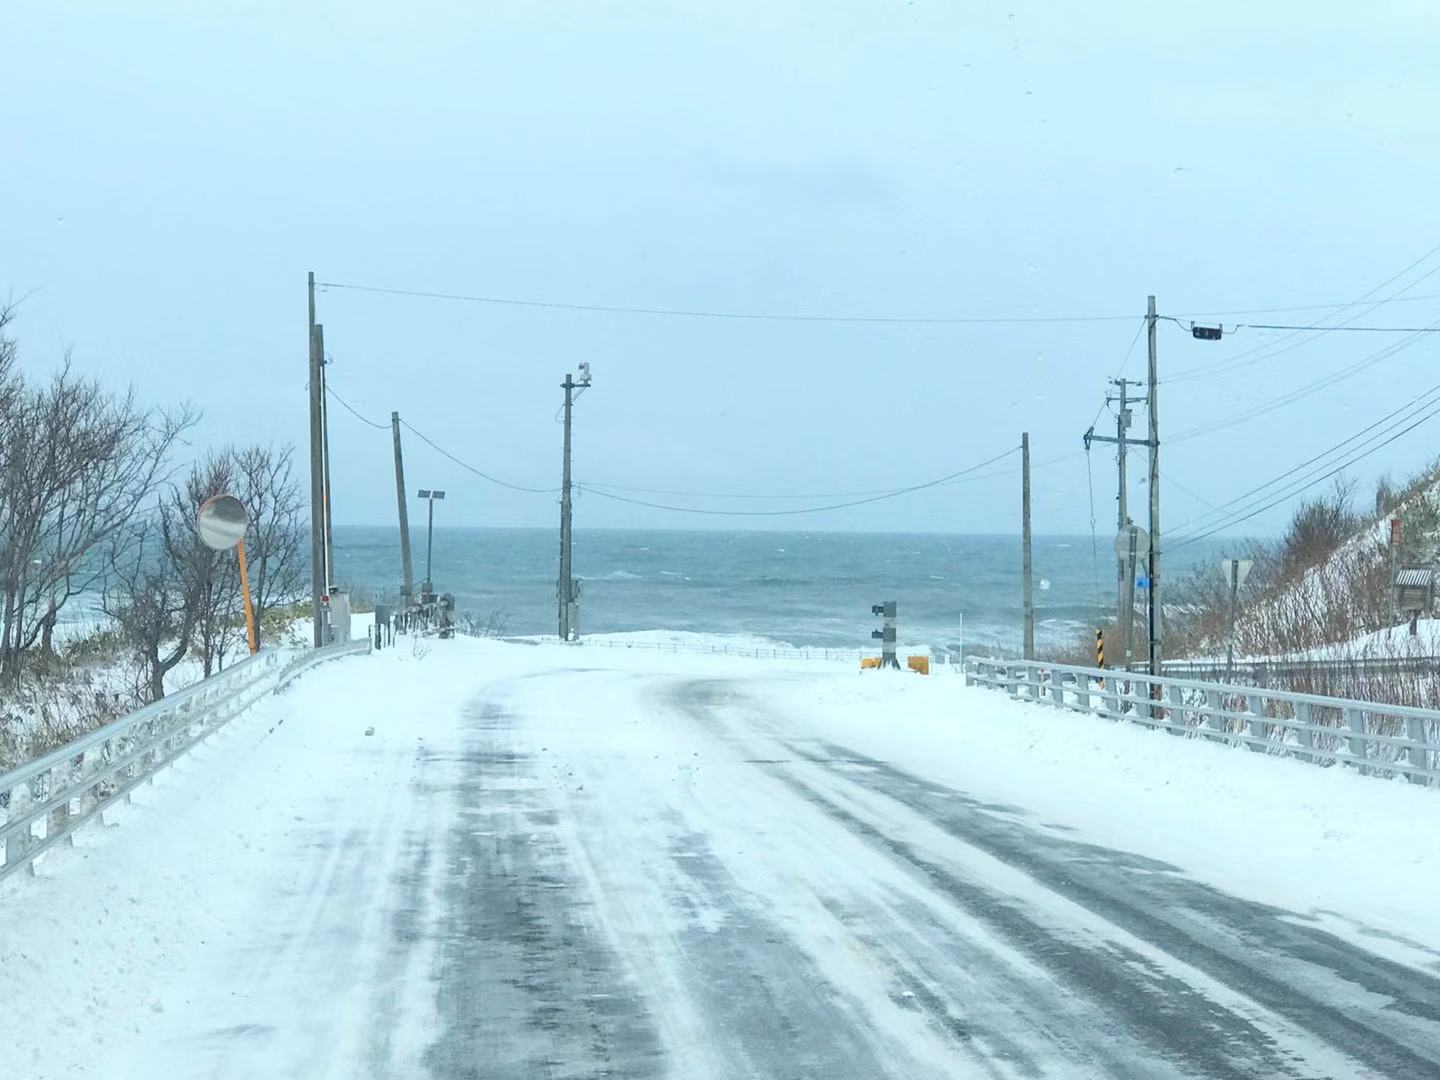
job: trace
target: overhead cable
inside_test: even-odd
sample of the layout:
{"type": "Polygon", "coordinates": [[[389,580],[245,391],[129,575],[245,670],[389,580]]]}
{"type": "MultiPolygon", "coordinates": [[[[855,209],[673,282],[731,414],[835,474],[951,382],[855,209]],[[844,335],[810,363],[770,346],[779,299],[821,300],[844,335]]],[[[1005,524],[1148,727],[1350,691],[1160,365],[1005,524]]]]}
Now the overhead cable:
{"type": "MultiPolygon", "coordinates": [[[[1188,541],[1185,530],[1194,527],[1201,529],[1222,528],[1253,515],[1239,516],[1254,505],[1251,497],[1280,485],[1295,474],[1322,460],[1353,453],[1357,449],[1362,451],[1349,461],[1358,460],[1393,440],[1376,441],[1379,435],[1386,435],[1403,426],[1427,409],[1440,404],[1440,383],[1337,443],[1261,484],[1175,527],[1171,534],[1188,541]],[[1358,447],[1344,448],[1358,442],[1358,447]],[[1383,430],[1371,436],[1378,427],[1383,430]],[[1222,518],[1227,520],[1216,524],[1222,518]]],[[[1334,461],[1327,461],[1303,479],[1329,467],[1334,461]]],[[[1312,484],[1306,483],[1283,497],[1280,502],[1312,484]]]]}
{"type": "Polygon", "coordinates": [[[354,408],[331,387],[327,383],[325,391],[354,416],[362,422],[374,428],[385,430],[390,430],[390,425],[377,422],[366,417],[354,408]]]}
{"type": "Polygon", "coordinates": [[[407,421],[401,417],[400,423],[433,449],[460,467],[490,482],[502,487],[520,492],[553,495],[559,493],[559,488],[544,488],[519,485],[501,479],[481,470],[457,457],[437,444],[407,421]]]}
{"type": "Polygon", "coordinates": [[[962,470],[922,483],[854,500],[820,506],[767,510],[719,509],[670,505],[632,498],[577,483],[576,488],[606,499],[671,512],[719,516],[789,516],[835,510],[881,501],[940,485],[975,473],[1019,451],[1019,447],[1013,447],[994,457],[962,470]]]}
{"type": "Polygon", "coordinates": [[[1337,475],[1350,466],[1374,453],[1440,414],[1440,406],[1436,406],[1384,440],[1363,450],[1323,474],[1283,494],[1277,498],[1242,515],[1221,523],[1201,533],[1183,537],[1178,543],[1166,544],[1164,551],[1172,552],[1214,535],[1223,530],[1250,519],[1288,500],[1301,492],[1337,475]]]}

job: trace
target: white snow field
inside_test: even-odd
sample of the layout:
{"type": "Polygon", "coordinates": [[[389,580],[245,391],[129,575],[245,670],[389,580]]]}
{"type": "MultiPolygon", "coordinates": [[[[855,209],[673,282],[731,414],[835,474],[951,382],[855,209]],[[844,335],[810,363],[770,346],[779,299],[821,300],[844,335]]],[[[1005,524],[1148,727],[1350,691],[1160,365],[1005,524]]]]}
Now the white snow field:
{"type": "Polygon", "coordinates": [[[964,688],[958,674],[860,673],[846,666],[612,649],[454,640],[416,650],[401,647],[320,667],[240,718],[137,794],[133,804],[0,888],[0,1077],[206,1078],[973,1077],[1416,1077],[1440,1075],[1440,793],[1201,743],[964,688]]]}

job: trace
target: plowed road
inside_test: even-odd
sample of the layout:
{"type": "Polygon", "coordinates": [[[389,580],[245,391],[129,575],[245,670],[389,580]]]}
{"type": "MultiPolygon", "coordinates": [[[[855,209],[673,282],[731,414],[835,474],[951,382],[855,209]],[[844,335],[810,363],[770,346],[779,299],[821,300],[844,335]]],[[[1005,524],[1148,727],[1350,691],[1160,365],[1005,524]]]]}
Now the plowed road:
{"type": "MultiPolygon", "coordinates": [[[[102,829],[4,893],[0,915],[26,934],[29,907],[89,889],[4,955],[37,962],[32,979],[119,981],[95,995],[52,986],[53,1028],[23,1027],[21,1059],[0,1054],[0,1076],[209,1077],[681,1077],[1440,1077],[1440,977],[1423,944],[1383,941],[1203,883],[1168,861],[1095,844],[1049,813],[986,799],[912,761],[903,766],[793,720],[781,702],[834,675],[606,665],[607,656],[571,651],[539,670],[500,663],[460,642],[448,656],[363,658],[326,667],[182,763],[111,829],[102,829]],[[81,938],[67,944],[67,924],[84,920],[81,938]]],[[[1001,697],[963,691],[968,702],[1015,708],[1001,697]]],[[[1196,801],[1197,829],[1213,808],[1196,801]]]]}

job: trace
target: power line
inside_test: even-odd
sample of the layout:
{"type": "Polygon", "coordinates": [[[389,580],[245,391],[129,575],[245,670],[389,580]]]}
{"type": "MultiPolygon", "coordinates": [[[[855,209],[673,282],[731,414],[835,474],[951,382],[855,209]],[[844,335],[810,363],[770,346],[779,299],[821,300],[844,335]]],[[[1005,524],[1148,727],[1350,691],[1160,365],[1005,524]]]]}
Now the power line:
{"type": "Polygon", "coordinates": [[[1179,543],[1166,549],[1174,551],[1209,537],[1236,524],[1250,519],[1282,503],[1303,491],[1338,474],[1348,467],[1388,445],[1427,421],[1440,414],[1440,405],[1383,441],[1364,450],[1322,475],[1280,496],[1271,502],[1252,510],[1248,513],[1219,524],[1204,532],[1186,537],[1179,543]]]}
{"type": "Polygon", "coordinates": [[[316,283],[322,287],[382,294],[507,306],[599,313],[751,321],[887,324],[1020,324],[1125,321],[1136,317],[1132,315],[985,316],[894,316],[815,314],[651,307],[609,305],[474,295],[382,287],[338,282],[316,283]]]}
{"type": "MultiPolygon", "coordinates": [[[[736,311],[732,310],[671,308],[648,306],[609,305],[385,287],[345,282],[317,282],[318,287],[380,294],[484,304],[586,312],[652,316],[764,321],[900,324],[1027,324],[1124,321],[1137,317],[1129,314],[1101,314],[1034,316],[890,316],[736,311]]],[[[1185,317],[1263,314],[1325,310],[1343,310],[1364,300],[1368,293],[1357,300],[1338,304],[1314,304],[1182,313],[1185,317]]],[[[1376,304],[1416,301],[1440,298],[1440,293],[1406,297],[1396,296],[1384,299],[1376,304]]],[[[1430,256],[1431,252],[1370,292],[1376,292],[1430,256]]]]}
{"type": "Polygon", "coordinates": [[[331,387],[326,384],[325,388],[328,393],[348,411],[360,421],[374,428],[385,430],[389,430],[391,425],[379,423],[368,418],[359,412],[344,399],[331,387]]]}
{"type": "Polygon", "coordinates": [[[885,493],[893,489],[873,489],[854,491],[794,493],[747,493],[662,489],[586,481],[584,486],[592,490],[597,489],[645,494],[664,495],[697,498],[748,500],[778,500],[857,497],[885,493]]]}
{"type": "Polygon", "coordinates": [[[1180,491],[1206,506],[1217,510],[1221,508],[1202,496],[1201,496],[1175,479],[1173,475],[1168,472],[1163,476],[1164,481],[1172,485],[1180,491]]]}
{"type": "MultiPolygon", "coordinates": [[[[1413,335],[1366,356],[1349,366],[1306,385],[1225,419],[1187,429],[1170,437],[1169,443],[1183,441],[1230,427],[1295,402],[1347,379],[1363,370],[1404,350],[1419,341],[1422,335],[1413,335]]],[[[1440,327],[1438,320],[1435,326],[1440,327]]]]}
{"type": "Polygon", "coordinates": [[[1310,343],[1341,327],[1352,323],[1387,303],[1405,299],[1400,295],[1440,271],[1439,264],[1395,290],[1391,295],[1368,303],[1370,297],[1398,281],[1440,251],[1439,244],[1401,270],[1367,291],[1354,300],[1336,307],[1331,313],[1331,317],[1339,316],[1344,310],[1364,304],[1364,308],[1336,326],[1318,328],[1310,337],[1284,345],[1307,331],[1297,329],[1288,331],[1277,341],[1261,343],[1236,355],[1174,373],[1165,381],[1173,383],[1234,370],[1270,359],[1310,343]]]}
{"type": "MultiPolygon", "coordinates": [[[[1388,433],[1411,419],[1418,413],[1440,402],[1440,383],[1393,411],[1326,449],[1265,482],[1220,505],[1185,522],[1173,531],[1179,535],[1192,526],[1209,528],[1213,521],[1200,525],[1208,519],[1234,517],[1231,507],[1243,510],[1248,508],[1238,505],[1268,488],[1273,488],[1307,467],[1342,451],[1344,447],[1361,440],[1367,435],[1403,414],[1409,414],[1384,428],[1381,434],[1388,433]]],[[[1388,443],[1383,442],[1371,446],[1353,461],[1388,443]]],[[[1289,493],[1285,499],[1305,488],[1301,487],[1289,493]]],[[[1222,528],[1233,522],[1223,522],[1217,528],[1222,528]]],[[[1329,462],[1320,469],[1328,467],[1329,462]]]]}
{"type": "MultiPolygon", "coordinates": [[[[1327,447],[1318,453],[1259,485],[1183,523],[1172,531],[1179,533],[1210,518],[1229,513],[1229,509],[1258,493],[1272,487],[1308,466],[1334,454],[1350,444],[1363,440],[1367,435],[1405,413],[1415,410],[1421,410],[1436,402],[1436,395],[1440,393],[1439,383],[1344,439],[1327,447]]],[[[1406,417],[1397,422],[1404,424],[1406,417]]]]}
{"type": "Polygon", "coordinates": [[[967,468],[930,481],[850,501],[820,506],[771,510],[732,510],[677,506],[630,498],[581,484],[576,486],[595,495],[616,501],[665,511],[719,516],[787,516],[835,510],[881,501],[940,485],[977,472],[1017,452],[1019,448],[1013,447],[990,459],[967,468]]]}
{"type": "MultiPolygon", "coordinates": [[[[1249,315],[1312,311],[1338,311],[1361,301],[1351,301],[1283,307],[1276,307],[1228,310],[1218,310],[1180,313],[1181,317],[1192,318],[1204,316],[1249,315]]],[[[1378,302],[1379,304],[1434,300],[1440,298],[1440,293],[1408,296],[1393,296],[1378,302]]],[[[1383,288],[1386,282],[1376,288],[1383,288]]]]}
{"type": "Polygon", "coordinates": [[[1312,331],[1321,330],[1328,332],[1369,332],[1392,333],[1423,333],[1440,332],[1440,327],[1432,326],[1418,328],[1414,327],[1385,327],[1340,325],[1334,326],[1306,325],[1254,324],[1238,323],[1237,328],[1272,330],[1312,331]]]}
{"type": "Polygon", "coordinates": [[[460,467],[486,480],[503,487],[521,492],[543,494],[557,494],[560,489],[530,487],[510,483],[485,472],[462,460],[441,447],[401,417],[400,423],[429,446],[460,467]]]}

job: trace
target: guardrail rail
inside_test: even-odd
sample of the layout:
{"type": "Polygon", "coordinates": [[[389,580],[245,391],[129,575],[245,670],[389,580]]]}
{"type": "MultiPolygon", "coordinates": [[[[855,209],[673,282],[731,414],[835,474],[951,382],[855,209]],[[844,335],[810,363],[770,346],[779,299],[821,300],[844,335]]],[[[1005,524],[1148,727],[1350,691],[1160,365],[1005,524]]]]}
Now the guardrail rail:
{"type": "Polygon", "coordinates": [[[289,650],[267,649],[16,768],[0,776],[0,879],[28,865],[57,843],[68,842],[78,828],[129,793],[267,693],[276,692],[303,671],[333,658],[370,651],[368,638],[330,645],[293,656],[289,650]]]}
{"type": "Polygon", "coordinates": [[[972,657],[965,662],[965,683],[1007,691],[1013,697],[1168,731],[1173,734],[1214,741],[1327,766],[1340,764],[1374,776],[1397,777],[1430,787],[1440,783],[1440,712],[1421,708],[1129,672],[1031,661],[989,660],[972,657]]]}

